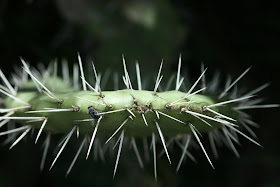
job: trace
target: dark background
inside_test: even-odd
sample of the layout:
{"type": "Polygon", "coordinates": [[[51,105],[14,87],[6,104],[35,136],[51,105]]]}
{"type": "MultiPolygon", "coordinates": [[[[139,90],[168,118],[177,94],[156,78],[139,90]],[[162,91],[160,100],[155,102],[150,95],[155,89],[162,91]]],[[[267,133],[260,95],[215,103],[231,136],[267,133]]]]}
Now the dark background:
{"type": "MultiPolygon", "coordinates": [[[[199,75],[202,60],[208,69],[207,76],[211,77],[217,70],[222,73],[222,80],[229,73],[235,78],[248,67],[253,66],[247,76],[240,81],[239,86],[250,90],[270,81],[270,86],[258,95],[265,98],[265,103],[279,103],[279,70],[280,54],[278,37],[280,32],[280,14],[277,6],[259,1],[232,1],[225,4],[194,0],[190,1],[179,0],[173,1],[133,1],[121,0],[113,1],[59,0],[55,1],[39,0],[14,1],[2,0],[0,4],[0,65],[3,72],[7,75],[12,72],[14,65],[20,65],[20,56],[27,60],[35,66],[38,61],[47,64],[56,57],[59,61],[65,57],[71,64],[77,61],[78,50],[86,63],[93,59],[98,70],[104,71],[109,68],[122,73],[121,54],[125,55],[129,70],[134,71],[135,60],[139,61],[143,75],[155,75],[162,58],[164,58],[164,71],[167,75],[176,71],[179,53],[183,58],[183,69],[193,81],[199,75]]],[[[264,149],[258,147],[241,137],[242,146],[237,146],[241,156],[238,160],[233,153],[224,147],[218,150],[221,156],[218,160],[214,160],[209,145],[205,142],[216,169],[212,170],[201,151],[192,151],[199,163],[193,163],[188,159],[177,174],[175,170],[181,151],[172,153],[174,164],[170,166],[165,157],[159,158],[158,169],[159,181],[155,183],[153,177],[153,167],[152,162],[145,164],[145,170],[141,172],[133,153],[123,151],[116,178],[112,179],[115,156],[107,159],[106,163],[89,161],[80,158],[67,179],[64,175],[73,157],[73,151],[69,150],[64,152],[54,168],[49,172],[48,167],[42,172],[38,171],[42,152],[41,145],[34,145],[33,138],[28,138],[10,151],[7,145],[0,148],[0,186],[83,186],[87,185],[96,186],[258,186],[266,187],[280,186],[280,179],[279,118],[279,109],[259,109],[250,112],[254,120],[262,126],[255,131],[264,149]]],[[[48,157],[47,166],[51,163],[53,157],[48,157]]],[[[74,151],[78,148],[73,146],[74,151]]]]}

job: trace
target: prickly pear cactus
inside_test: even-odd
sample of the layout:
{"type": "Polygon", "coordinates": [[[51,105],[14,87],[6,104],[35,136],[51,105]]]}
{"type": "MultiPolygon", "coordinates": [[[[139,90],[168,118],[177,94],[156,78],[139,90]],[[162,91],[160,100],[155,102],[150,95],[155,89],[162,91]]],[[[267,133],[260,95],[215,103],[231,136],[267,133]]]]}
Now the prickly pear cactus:
{"type": "Polygon", "coordinates": [[[182,150],[182,154],[177,166],[177,172],[186,156],[194,160],[189,151],[196,141],[201,148],[210,164],[214,167],[201,141],[201,134],[208,134],[210,143],[214,156],[217,157],[217,151],[216,146],[218,142],[223,142],[238,156],[234,143],[238,143],[238,134],[259,146],[261,145],[254,140],[255,135],[249,126],[256,125],[244,111],[248,109],[279,107],[275,104],[259,105],[259,99],[255,99],[255,94],[265,88],[266,84],[241,96],[237,93],[233,86],[248,72],[250,67],[232,82],[228,81],[224,90],[219,93],[219,82],[216,76],[208,83],[205,78],[206,69],[202,68],[202,73],[192,85],[184,85],[184,79],[181,75],[181,56],[179,60],[175,89],[170,91],[170,83],[165,91],[159,91],[163,76],[161,73],[163,62],[160,65],[154,87],[151,91],[142,89],[142,83],[139,64],[136,64],[137,89],[131,80],[123,57],[124,76],[122,76],[125,88],[112,91],[106,91],[101,88],[101,75],[97,73],[94,64],[92,64],[95,81],[95,87],[86,81],[81,59],[78,54],[79,65],[74,66],[72,79],[69,72],[68,64],[63,61],[62,66],[63,79],[57,76],[57,63],[47,69],[42,68],[38,70],[30,67],[22,58],[23,70],[18,69],[17,74],[13,74],[12,85],[1,70],[0,75],[4,84],[0,86],[0,91],[3,97],[3,107],[0,111],[3,115],[0,118],[0,127],[17,121],[19,126],[10,130],[0,132],[0,136],[7,135],[14,133],[20,136],[9,139],[11,149],[32,130],[37,129],[38,133],[35,138],[36,143],[43,132],[47,133],[41,165],[41,169],[43,169],[52,134],[67,134],[60,144],[60,148],[51,165],[52,169],[71,137],[81,139],[81,144],[67,172],[68,176],[82,149],[87,148],[87,159],[93,149],[98,149],[103,154],[118,145],[115,167],[113,176],[115,176],[123,145],[131,144],[141,167],[143,167],[142,155],[139,151],[136,143],[139,139],[143,139],[144,151],[148,155],[147,141],[151,141],[155,178],[157,178],[156,149],[158,142],[162,144],[164,151],[171,165],[171,159],[168,152],[169,147],[173,142],[177,143],[182,150]],[[243,130],[244,128],[253,138],[247,135],[243,130]]]}

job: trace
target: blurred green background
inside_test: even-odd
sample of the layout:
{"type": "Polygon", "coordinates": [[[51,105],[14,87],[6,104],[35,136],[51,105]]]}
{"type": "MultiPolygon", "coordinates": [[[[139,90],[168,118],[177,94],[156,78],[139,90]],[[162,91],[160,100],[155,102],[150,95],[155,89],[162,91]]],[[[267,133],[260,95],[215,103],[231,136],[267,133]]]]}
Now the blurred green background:
{"type": "MultiPolygon", "coordinates": [[[[199,76],[201,61],[208,67],[207,78],[211,77],[216,71],[220,70],[223,80],[229,72],[235,78],[252,64],[253,68],[238,86],[252,89],[270,81],[270,86],[258,95],[265,98],[265,103],[280,103],[279,96],[279,70],[280,54],[278,38],[280,31],[280,13],[277,6],[261,1],[237,1],[220,4],[208,1],[188,0],[159,0],[151,1],[141,0],[137,1],[119,0],[114,1],[88,0],[51,0],[17,0],[0,0],[0,67],[7,75],[12,72],[14,65],[20,65],[20,56],[27,60],[33,65],[41,62],[47,65],[50,60],[66,58],[71,63],[77,62],[77,52],[79,51],[85,63],[93,60],[98,70],[104,71],[109,68],[122,74],[121,55],[125,55],[129,70],[134,72],[135,60],[139,61],[142,74],[152,77],[156,74],[160,61],[164,58],[164,74],[169,75],[176,71],[179,53],[183,58],[183,72],[187,72],[189,77],[193,80],[199,76]]],[[[220,156],[219,160],[214,160],[209,145],[205,142],[216,169],[212,169],[201,151],[191,151],[198,160],[197,164],[187,160],[179,172],[175,171],[181,152],[176,150],[171,154],[173,165],[169,165],[165,156],[158,160],[158,182],[154,183],[152,162],[146,164],[143,172],[139,167],[133,152],[123,150],[116,178],[112,179],[115,156],[106,158],[106,163],[90,161],[86,161],[81,156],[67,179],[64,176],[77,148],[72,146],[62,154],[52,171],[48,172],[48,167],[41,173],[39,169],[42,150],[40,145],[34,145],[32,138],[28,138],[10,151],[7,146],[2,146],[0,152],[0,186],[79,186],[178,186],[258,186],[265,187],[280,186],[280,179],[279,118],[279,109],[261,109],[250,112],[256,122],[261,124],[261,128],[255,130],[264,149],[258,147],[241,137],[242,146],[238,148],[241,158],[236,158],[233,153],[224,147],[219,149],[220,156]]],[[[47,161],[47,166],[51,163],[53,156],[48,156],[47,161]]],[[[163,81],[167,82],[169,76],[165,76],[163,81]]],[[[53,140],[52,151],[56,145],[53,140]]],[[[1,137],[0,141],[4,142],[5,138],[1,137]]]]}

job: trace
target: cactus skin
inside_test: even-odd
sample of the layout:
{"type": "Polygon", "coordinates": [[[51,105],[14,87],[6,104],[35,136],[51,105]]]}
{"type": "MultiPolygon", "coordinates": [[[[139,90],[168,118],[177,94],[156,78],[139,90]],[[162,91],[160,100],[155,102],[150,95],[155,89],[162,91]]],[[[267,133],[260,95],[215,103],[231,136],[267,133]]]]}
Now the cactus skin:
{"type": "MultiPolygon", "coordinates": [[[[68,109],[74,106],[79,108],[79,111],[53,112],[46,112],[30,114],[25,113],[29,109],[23,109],[16,112],[15,116],[19,116],[40,117],[44,116],[48,117],[48,122],[45,128],[53,132],[67,133],[74,127],[72,126],[80,123],[80,132],[83,134],[88,134],[92,133],[94,127],[88,122],[78,122],[77,120],[89,119],[88,108],[91,104],[100,113],[128,108],[134,113],[136,117],[128,121],[125,126],[127,136],[142,137],[151,136],[151,131],[156,131],[156,127],[153,120],[156,119],[160,125],[163,134],[170,137],[191,132],[187,125],[175,121],[165,116],[161,116],[158,120],[154,110],[157,110],[174,117],[184,122],[189,121],[196,126],[197,130],[201,132],[206,132],[212,129],[203,122],[189,114],[182,113],[180,109],[185,108],[191,111],[208,115],[214,118],[214,115],[207,112],[202,112],[202,106],[209,105],[216,103],[211,98],[201,95],[195,95],[190,98],[195,103],[175,105],[168,108],[166,106],[175,101],[184,97],[187,94],[179,91],[170,91],[159,93],[154,96],[152,91],[144,91],[134,90],[135,98],[137,99],[137,103],[135,105],[133,97],[131,94],[131,90],[125,89],[126,90],[110,91],[101,92],[104,96],[103,100],[97,93],[86,91],[73,92],[62,94],[63,93],[55,94],[56,96],[64,101],[63,104],[59,104],[51,98],[44,94],[39,94],[36,92],[19,92],[16,97],[32,105],[32,110],[42,110],[45,108],[51,108],[68,109]],[[99,103],[103,103],[103,102],[112,106],[111,108],[77,98],[79,97],[99,103]],[[145,116],[149,126],[147,127],[144,122],[141,115],[141,107],[145,112],[145,116]]],[[[131,115],[127,110],[105,115],[101,122],[99,129],[99,131],[107,135],[112,134],[127,117],[131,115]]],[[[7,98],[5,103],[7,108],[13,108],[21,106],[21,104],[14,101],[11,98],[7,98]]],[[[222,126],[215,122],[210,124],[215,127],[219,127],[222,126]]],[[[228,116],[233,117],[237,113],[232,113],[228,116]]],[[[40,128],[40,122],[36,127],[40,128]]],[[[188,99],[183,102],[191,101],[188,99]]]]}

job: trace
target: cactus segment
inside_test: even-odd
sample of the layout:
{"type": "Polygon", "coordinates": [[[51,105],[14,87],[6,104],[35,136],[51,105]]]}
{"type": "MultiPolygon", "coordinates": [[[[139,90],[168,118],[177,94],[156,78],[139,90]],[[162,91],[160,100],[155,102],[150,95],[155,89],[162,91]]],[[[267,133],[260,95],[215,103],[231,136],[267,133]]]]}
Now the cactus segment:
{"type": "Polygon", "coordinates": [[[19,127],[6,131],[0,132],[0,136],[22,132],[17,139],[11,138],[6,141],[12,142],[11,149],[33,129],[38,129],[35,144],[39,139],[42,133],[47,132],[42,160],[40,168],[44,168],[46,158],[52,134],[67,134],[63,141],[59,144],[60,148],[50,168],[51,169],[75,132],[78,138],[82,136],[83,140],[66,174],[69,174],[82,149],[88,144],[86,159],[88,159],[92,149],[98,148],[105,152],[99,142],[116,147],[119,142],[113,177],[115,176],[123,146],[130,140],[140,166],[143,167],[143,162],[137,147],[136,139],[143,138],[145,158],[148,158],[147,140],[151,140],[151,144],[154,163],[154,175],[157,180],[156,161],[156,143],[160,141],[171,165],[171,160],[168,150],[170,145],[175,142],[182,150],[182,155],[176,169],[178,171],[186,154],[191,160],[195,160],[188,150],[194,145],[194,141],[198,142],[210,165],[214,168],[209,156],[202,143],[201,133],[208,134],[210,143],[214,156],[218,156],[216,146],[224,143],[239,157],[234,142],[239,144],[238,135],[242,136],[257,145],[262,146],[254,140],[256,136],[249,126],[257,126],[248,114],[243,111],[249,109],[279,107],[279,104],[272,104],[260,105],[261,99],[255,99],[255,94],[268,86],[266,84],[241,96],[233,89],[237,83],[251,68],[246,69],[243,73],[232,82],[227,80],[225,90],[219,91],[218,87],[219,81],[216,76],[208,85],[205,79],[206,69],[202,65],[200,77],[191,85],[187,85],[188,89],[184,88],[184,79],[181,75],[181,55],[179,60],[175,90],[160,92],[160,86],[163,76],[161,72],[164,64],[161,62],[153,91],[143,90],[139,64],[136,62],[136,73],[138,89],[133,89],[133,83],[127,70],[124,56],[123,58],[124,76],[122,76],[126,89],[119,89],[112,91],[102,91],[101,86],[101,75],[97,73],[95,66],[92,64],[95,81],[95,86],[91,85],[86,79],[83,69],[83,65],[80,56],[78,56],[79,66],[74,64],[73,73],[73,80],[70,79],[68,64],[62,63],[63,79],[57,76],[57,63],[52,67],[39,71],[32,69],[22,58],[23,69],[13,76],[13,84],[10,83],[0,69],[0,77],[5,85],[0,85],[0,92],[4,97],[2,101],[3,105],[0,109],[0,128],[17,120],[19,127]],[[241,131],[243,126],[254,138],[250,137],[241,131]],[[82,90],[79,89],[79,74],[81,74],[82,90]],[[202,88],[197,87],[202,80],[202,88]]]}

